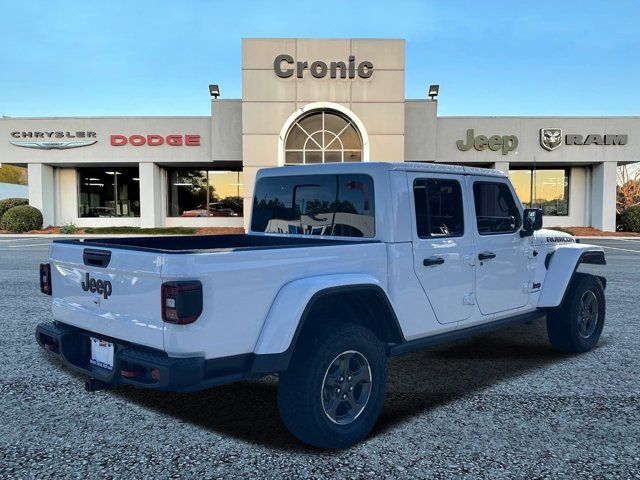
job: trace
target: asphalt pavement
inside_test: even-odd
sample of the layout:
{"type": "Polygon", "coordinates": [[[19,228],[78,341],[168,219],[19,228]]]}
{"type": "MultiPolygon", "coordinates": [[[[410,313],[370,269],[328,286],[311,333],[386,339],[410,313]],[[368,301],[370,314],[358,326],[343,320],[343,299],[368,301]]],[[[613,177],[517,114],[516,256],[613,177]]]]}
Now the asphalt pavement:
{"type": "Polygon", "coordinates": [[[276,409],[276,378],[240,383],[191,394],[153,392],[127,387],[93,393],[84,392],[82,376],[73,373],[35,343],[33,331],[37,323],[50,318],[50,298],[38,293],[38,264],[46,260],[50,238],[12,238],[0,235],[0,479],[39,478],[457,478],[497,478],[520,479],[543,478],[640,478],[640,315],[638,311],[640,276],[640,239],[582,240],[604,246],[609,264],[580,269],[607,276],[607,319],[599,347],[582,355],[566,355],[555,352],[548,344],[543,322],[519,326],[391,360],[388,389],[380,422],[364,443],[342,451],[318,451],[298,443],[282,426],[276,409]]]}

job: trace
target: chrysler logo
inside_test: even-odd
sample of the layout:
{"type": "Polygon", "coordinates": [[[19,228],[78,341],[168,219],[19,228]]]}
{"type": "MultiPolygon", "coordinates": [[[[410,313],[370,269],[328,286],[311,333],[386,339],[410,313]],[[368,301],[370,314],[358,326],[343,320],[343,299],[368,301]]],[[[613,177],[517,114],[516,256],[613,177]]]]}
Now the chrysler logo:
{"type": "Polygon", "coordinates": [[[42,149],[46,150],[57,149],[67,149],[88,146],[97,143],[97,140],[68,141],[12,141],[9,142],[16,146],[20,147],[42,149]]]}
{"type": "Polygon", "coordinates": [[[68,149],[88,146],[97,143],[97,134],[93,131],[13,131],[9,133],[12,138],[10,144],[20,147],[40,149],[44,150],[61,149],[68,149]]]}
{"type": "Polygon", "coordinates": [[[551,151],[559,147],[562,143],[562,128],[542,128],[540,131],[540,142],[541,146],[547,150],[551,151]]]}

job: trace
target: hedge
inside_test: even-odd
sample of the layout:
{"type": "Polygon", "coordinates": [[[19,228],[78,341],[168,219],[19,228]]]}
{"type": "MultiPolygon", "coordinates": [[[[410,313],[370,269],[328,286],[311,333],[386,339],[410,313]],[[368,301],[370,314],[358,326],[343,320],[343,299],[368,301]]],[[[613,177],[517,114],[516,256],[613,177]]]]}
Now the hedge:
{"type": "Polygon", "coordinates": [[[6,211],[0,220],[0,229],[8,230],[14,233],[21,233],[32,230],[38,230],[42,228],[43,220],[42,214],[37,208],[27,205],[23,205],[13,207],[6,211]]]}
{"type": "Polygon", "coordinates": [[[636,232],[640,232],[640,205],[636,205],[627,208],[622,212],[620,216],[620,220],[624,230],[629,231],[636,232]]]}
{"type": "Polygon", "coordinates": [[[0,219],[2,218],[5,212],[12,208],[16,206],[28,205],[28,199],[20,198],[7,198],[0,201],[0,219]]]}

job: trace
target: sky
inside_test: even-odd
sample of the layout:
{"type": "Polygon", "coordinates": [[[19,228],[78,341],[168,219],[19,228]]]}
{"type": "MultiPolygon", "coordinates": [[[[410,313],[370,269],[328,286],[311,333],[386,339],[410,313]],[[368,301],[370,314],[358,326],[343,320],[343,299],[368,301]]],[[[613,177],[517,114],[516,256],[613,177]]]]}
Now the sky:
{"type": "Polygon", "coordinates": [[[428,84],[440,84],[438,115],[640,115],[640,1],[546,1],[406,1],[398,0],[376,1],[211,1],[197,0],[169,1],[24,1],[0,0],[0,115],[27,116],[210,115],[208,84],[220,84],[221,98],[241,98],[241,39],[245,37],[380,38],[406,38],[406,98],[425,98],[428,84]]]}

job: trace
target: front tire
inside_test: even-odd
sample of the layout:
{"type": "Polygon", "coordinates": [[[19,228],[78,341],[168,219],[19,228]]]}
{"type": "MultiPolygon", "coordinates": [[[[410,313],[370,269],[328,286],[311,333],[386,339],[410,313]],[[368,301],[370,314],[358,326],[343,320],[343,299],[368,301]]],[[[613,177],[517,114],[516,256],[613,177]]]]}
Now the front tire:
{"type": "Polygon", "coordinates": [[[605,304],[604,289],[599,279],[592,275],[581,273],[576,273],[569,287],[561,308],[547,311],[547,331],[550,342],[558,350],[571,353],[578,353],[588,351],[595,347],[601,335],[605,319],[605,304]]]}
{"type": "Polygon", "coordinates": [[[368,435],[377,421],[382,407],[386,385],[387,360],[384,346],[372,331],[360,326],[349,324],[326,324],[321,329],[308,334],[299,341],[288,370],[280,374],[278,389],[278,404],[281,417],[288,430],[302,442],[321,448],[345,448],[358,442],[368,435]]]}

